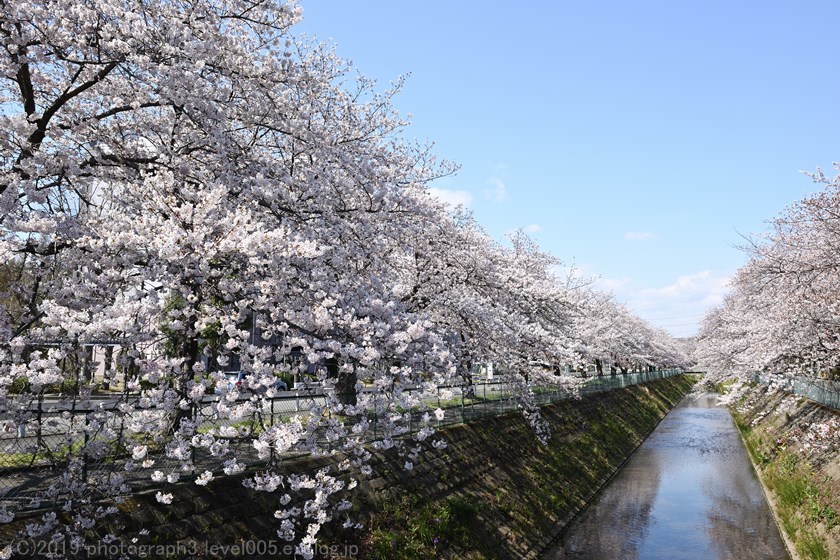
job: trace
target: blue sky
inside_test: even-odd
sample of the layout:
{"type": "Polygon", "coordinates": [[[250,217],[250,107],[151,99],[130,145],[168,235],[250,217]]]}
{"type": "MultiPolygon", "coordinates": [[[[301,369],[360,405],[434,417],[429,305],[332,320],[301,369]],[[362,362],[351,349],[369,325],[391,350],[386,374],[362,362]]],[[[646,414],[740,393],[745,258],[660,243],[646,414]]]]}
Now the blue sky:
{"type": "Polygon", "coordinates": [[[590,274],[600,275],[599,284],[646,319],[678,336],[693,335],[704,310],[721,299],[726,280],[748,257],[736,248],[744,234],[757,233],[786,206],[818,188],[800,170],[828,169],[840,156],[840,114],[838,107],[840,48],[833,25],[840,19],[839,2],[545,2],[447,1],[301,0],[305,19],[297,30],[336,43],[339,56],[352,60],[360,72],[386,85],[403,74],[410,74],[405,90],[394,101],[401,112],[413,114],[407,137],[435,141],[437,155],[461,164],[460,172],[435,184],[441,196],[466,202],[489,232],[498,238],[519,227],[528,228],[543,249],[590,274]]]}

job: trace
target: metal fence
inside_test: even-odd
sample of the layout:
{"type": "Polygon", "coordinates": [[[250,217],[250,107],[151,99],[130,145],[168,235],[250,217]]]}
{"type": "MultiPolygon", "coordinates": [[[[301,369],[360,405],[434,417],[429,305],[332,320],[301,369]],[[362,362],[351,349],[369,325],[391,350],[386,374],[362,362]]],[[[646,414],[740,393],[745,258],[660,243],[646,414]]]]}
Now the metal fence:
{"type": "MultiPolygon", "coordinates": [[[[463,423],[486,416],[493,416],[520,409],[521,401],[513,397],[514,391],[509,382],[503,377],[493,381],[483,381],[472,386],[471,390],[465,391],[458,387],[450,388],[456,393],[455,400],[438,404],[445,412],[445,417],[438,425],[463,423]]],[[[564,385],[544,385],[534,389],[534,403],[539,406],[575,397],[622,388],[683,373],[683,369],[673,369],[585,378],[581,379],[581,384],[576,390],[564,385]]]]}
{"type": "MultiPolygon", "coordinates": [[[[82,457],[83,479],[90,480],[120,475],[134,490],[156,485],[150,480],[150,469],[124,470],[131,457],[128,450],[138,444],[150,441],[148,458],[155,461],[153,469],[171,473],[179,471],[180,461],[168,458],[160,445],[152,445],[151,433],[147,439],[126,427],[135,420],[129,413],[110,413],[127,401],[124,395],[93,400],[85,409],[75,403],[42,396],[29,403],[26,410],[18,410],[16,418],[0,418],[0,505],[16,511],[45,507],[43,497],[65,467],[70,456],[82,457]],[[105,446],[104,459],[91,460],[81,451],[91,445],[105,446]]],[[[248,467],[260,468],[277,458],[261,459],[252,444],[252,436],[296,414],[307,414],[312,405],[324,405],[327,397],[315,386],[305,390],[284,392],[272,399],[265,399],[260,410],[246,419],[236,421],[217,417],[214,406],[220,397],[209,397],[192,410],[192,419],[198,423],[198,433],[225,427],[234,429],[242,435],[224,439],[233,455],[248,467]]],[[[494,416],[521,409],[522,404],[511,378],[501,374],[493,379],[475,379],[472,385],[439,387],[437,397],[426,398],[423,403],[430,409],[441,408],[443,418],[433,420],[433,425],[440,426],[469,422],[483,417],[494,416]]],[[[679,368],[659,371],[586,378],[573,390],[564,385],[536,387],[531,401],[538,406],[577,396],[607,391],[683,373],[679,368]]],[[[191,458],[197,472],[217,470],[220,461],[207,450],[193,448],[191,458]]],[[[429,425],[421,419],[429,410],[415,410],[409,415],[408,433],[414,433],[429,425]]],[[[374,441],[385,436],[377,414],[371,413],[367,440],[374,441]]],[[[147,412],[145,420],[154,422],[154,415],[147,412]]],[[[160,423],[166,421],[161,412],[160,423]]]]}
{"type": "Polygon", "coordinates": [[[754,373],[753,380],[764,385],[772,385],[777,388],[791,394],[802,396],[826,406],[840,410],[840,381],[779,374],[769,375],[754,373]]]}

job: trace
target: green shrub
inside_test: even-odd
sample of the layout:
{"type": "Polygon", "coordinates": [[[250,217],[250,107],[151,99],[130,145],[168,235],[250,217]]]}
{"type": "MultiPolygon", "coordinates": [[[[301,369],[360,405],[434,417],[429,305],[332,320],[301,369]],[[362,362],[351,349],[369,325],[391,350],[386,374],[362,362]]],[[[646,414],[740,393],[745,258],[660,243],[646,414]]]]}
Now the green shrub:
{"type": "Polygon", "coordinates": [[[275,372],[275,376],[284,381],[289,389],[293,389],[294,385],[294,375],[290,372],[275,372]]]}
{"type": "Polygon", "coordinates": [[[23,377],[18,377],[10,384],[7,387],[8,394],[20,394],[27,390],[28,390],[29,384],[28,379],[23,377]]]}

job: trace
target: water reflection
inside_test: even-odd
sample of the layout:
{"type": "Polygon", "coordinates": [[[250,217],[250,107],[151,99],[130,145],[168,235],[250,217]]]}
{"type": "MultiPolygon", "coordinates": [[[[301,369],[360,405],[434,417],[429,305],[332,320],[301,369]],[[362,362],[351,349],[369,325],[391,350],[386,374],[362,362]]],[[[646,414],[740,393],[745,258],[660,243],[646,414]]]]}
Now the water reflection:
{"type": "Polygon", "coordinates": [[[569,559],[719,559],[781,560],[788,556],[736,429],[727,410],[716,405],[714,394],[685,398],[662,422],[598,498],[570,528],[561,542],[544,556],[550,560],[569,559]]]}

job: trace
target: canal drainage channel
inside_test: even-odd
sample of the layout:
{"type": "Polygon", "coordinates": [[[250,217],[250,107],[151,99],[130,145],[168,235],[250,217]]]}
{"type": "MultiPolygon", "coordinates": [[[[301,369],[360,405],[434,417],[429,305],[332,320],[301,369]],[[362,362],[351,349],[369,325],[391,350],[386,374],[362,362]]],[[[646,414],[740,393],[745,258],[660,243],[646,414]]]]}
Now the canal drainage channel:
{"type": "MultiPolygon", "coordinates": [[[[544,546],[543,551],[537,556],[540,558],[546,558],[547,552],[553,550],[565,537],[568,532],[582,516],[584,516],[592,504],[594,504],[600,497],[602,493],[623,470],[624,468],[670,413],[672,411],[668,411],[657,423],[648,435],[628,455],[615,470],[600,486],[580,511],[572,517],[554,537],[544,546]]],[[[680,402],[692,395],[690,394],[683,397],[680,402]]]]}
{"type": "Polygon", "coordinates": [[[761,485],[729,411],[717,405],[715,394],[688,395],[667,414],[640,446],[635,450],[582,511],[562,529],[541,556],[547,560],[618,558],[633,560],[696,558],[718,559],[743,558],[778,560],[789,556],[761,485]]]}

